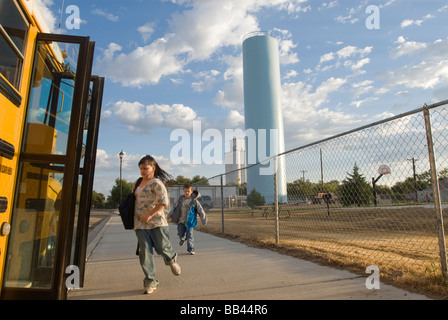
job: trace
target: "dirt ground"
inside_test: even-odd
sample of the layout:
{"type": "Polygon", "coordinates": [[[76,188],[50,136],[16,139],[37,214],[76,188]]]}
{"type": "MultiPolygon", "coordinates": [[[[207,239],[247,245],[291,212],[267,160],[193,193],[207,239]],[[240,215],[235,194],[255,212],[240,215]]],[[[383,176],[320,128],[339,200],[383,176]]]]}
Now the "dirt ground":
{"type": "Polygon", "coordinates": [[[114,210],[106,209],[102,210],[96,209],[98,210],[92,209],[90,214],[89,227],[89,232],[90,232],[99,224],[106,218],[110,217],[110,216],[114,215],[114,210]]]}
{"type": "Polygon", "coordinates": [[[322,264],[344,269],[361,274],[365,274],[366,266],[375,265],[380,268],[382,281],[440,299],[448,299],[448,284],[441,274],[437,227],[434,210],[421,207],[406,207],[381,209],[369,208],[364,209],[356,208],[351,209],[331,208],[329,216],[327,207],[300,207],[281,210],[278,226],[280,243],[276,244],[276,225],[274,217],[269,211],[266,217],[261,210],[226,211],[224,217],[224,233],[222,233],[222,215],[220,211],[212,211],[208,213],[209,223],[205,226],[199,226],[198,230],[232,239],[252,246],[266,248],[322,264]]]}

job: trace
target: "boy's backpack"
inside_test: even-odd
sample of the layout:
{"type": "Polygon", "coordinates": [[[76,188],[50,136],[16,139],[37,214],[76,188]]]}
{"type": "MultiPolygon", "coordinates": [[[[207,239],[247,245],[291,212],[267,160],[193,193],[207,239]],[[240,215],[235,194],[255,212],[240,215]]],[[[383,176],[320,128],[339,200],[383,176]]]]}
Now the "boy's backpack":
{"type": "Polygon", "coordinates": [[[186,226],[188,230],[195,228],[198,224],[197,220],[197,216],[198,212],[196,206],[197,208],[197,201],[198,200],[194,199],[194,204],[192,205],[190,210],[187,216],[186,222],[186,226]]]}
{"type": "Polygon", "coordinates": [[[119,208],[120,216],[124,226],[125,230],[132,230],[134,227],[134,222],[135,202],[136,198],[134,193],[136,188],[138,187],[143,179],[144,178],[139,178],[136,183],[135,187],[132,192],[132,193],[127,196],[125,200],[120,203],[119,208]]]}

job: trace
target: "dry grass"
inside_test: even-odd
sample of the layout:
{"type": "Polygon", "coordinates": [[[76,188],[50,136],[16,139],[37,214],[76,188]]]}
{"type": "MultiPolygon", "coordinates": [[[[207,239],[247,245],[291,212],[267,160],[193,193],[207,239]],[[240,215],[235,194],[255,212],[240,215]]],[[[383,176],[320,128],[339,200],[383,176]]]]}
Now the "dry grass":
{"type": "Polygon", "coordinates": [[[264,217],[260,212],[242,211],[225,213],[225,233],[222,235],[221,212],[212,212],[208,214],[209,224],[197,228],[201,231],[224,237],[256,247],[265,248],[321,264],[344,269],[363,275],[367,266],[372,265],[378,266],[381,272],[381,281],[438,299],[448,299],[448,284],[441,274],[438,241],[434,210],[422,208],[357,209],[353,210],[333,208],[328,216],[326,208],[306,207],[299,207],[291,210],[290,215],[286,211],[281,212],[279,221],[280,237],[279,245],[276,245],[275,232],[275,221],[272,216],[264,217]]]}

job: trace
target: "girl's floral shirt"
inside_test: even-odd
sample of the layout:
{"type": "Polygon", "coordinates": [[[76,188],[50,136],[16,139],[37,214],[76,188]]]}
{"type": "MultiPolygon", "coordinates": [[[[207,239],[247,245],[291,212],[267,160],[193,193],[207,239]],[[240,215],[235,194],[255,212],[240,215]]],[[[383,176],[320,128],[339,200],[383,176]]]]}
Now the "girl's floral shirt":
{"type": "Polygon", "coordinates": [[[169,198],[167,190],[165,186],[161,180],[154,178],[148,182],[142,187],[138,187],[135,192],[136,200],[134,222],[134,229],[151,229],[168,226],[167,217],[169,205],[169,198]],[[149,211],[158,204],[166,204],[165,208],[160,211],[146,223],[141,222],[141,216],[149,211]]]}

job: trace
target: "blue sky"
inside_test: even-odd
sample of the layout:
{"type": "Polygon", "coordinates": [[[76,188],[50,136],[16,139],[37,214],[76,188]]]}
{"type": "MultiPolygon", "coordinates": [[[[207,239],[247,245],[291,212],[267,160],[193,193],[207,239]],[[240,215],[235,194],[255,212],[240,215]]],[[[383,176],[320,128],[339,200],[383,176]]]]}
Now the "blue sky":
{"type": "Polygon", "coordinates": [[[94,73],[106,77],[94,189],[107,195],[119,174],[119,151],[126,152],[123,169],[124,178],[132,182],[139,174],[137,163],[144,154],[151,154],[174,176],[213,176],[224,172],[224,165],[174,165],[170,160],[170,151],[178,143],[169,139],[172,131],[180,128],[191,130],[194,121],[201,121],[202,129],[212,128],[220,130],[239,128],[244,129],[243,77],[241,48],[243,36],[252,31],[269,31],[278,39],[280,52],[286,151],[349,130],[448,98],[448,0],[381,0],[371,1],[331,0],[325,1],[303,0],[107,0],[65,0],[64,6],[75,5],[80,9],[80,29],[63,28],[68,14],[62,14],[62,28],[58,29],[61,13],[62,0],[40,0],[54,32],[87,36],[96,42],[94,73]],[[373,12],[365,10],[373,4],[379,11],[379,29],[367,28],[366,23],[373,12]]]}

